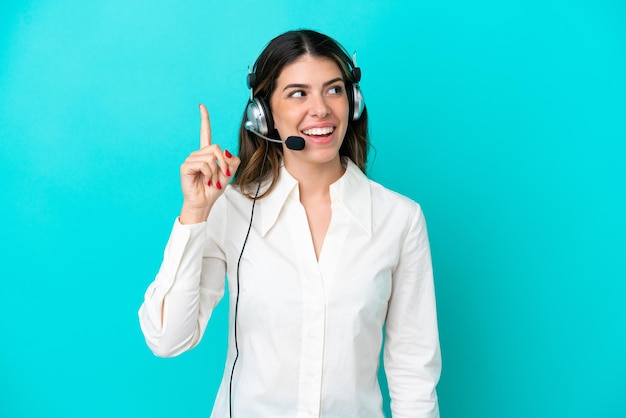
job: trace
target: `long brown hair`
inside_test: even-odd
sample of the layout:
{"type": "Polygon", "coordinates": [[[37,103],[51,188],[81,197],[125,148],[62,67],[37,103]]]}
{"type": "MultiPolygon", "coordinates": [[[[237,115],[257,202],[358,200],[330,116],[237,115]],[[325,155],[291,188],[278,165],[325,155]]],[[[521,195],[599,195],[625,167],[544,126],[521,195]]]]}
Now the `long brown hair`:
{"type": "MultiPolygon", "coordinates": [[[[318,57],[329,58],[339,66],[347,89],[351,89],[353,84],[357,82],[352,74],[353,63],[349,55],[341,45],[326,35],[310,30],[294,30],[280,35],[269,42],[258,58],[253,67],[256,81],[253,90],[254,97],[262,97],[268,104],[275,87],[276,81],[284,67],[306,54],[318,57]]],[[[244,109],[239,136],[239,156],[241,163],[233,181],[243,192],[250,195],[261,175],[261,166],[267,146],[267,158],[262,179],[266,180],[271,179],[270,186],[263,191],[259,198],[270,193],[278,179],[283,155],[282,144],[269,142],[255,135],[244,127],[247,118],[244,109]]],[[[345,137],[339,152],[340,156],[348,157],[365,173],[369,146],[367,109],[365,108],[357,121],[349,121],[345,137]]],[[[277,132],[270,132],[268,136],[279,140],[277,132]]]]}

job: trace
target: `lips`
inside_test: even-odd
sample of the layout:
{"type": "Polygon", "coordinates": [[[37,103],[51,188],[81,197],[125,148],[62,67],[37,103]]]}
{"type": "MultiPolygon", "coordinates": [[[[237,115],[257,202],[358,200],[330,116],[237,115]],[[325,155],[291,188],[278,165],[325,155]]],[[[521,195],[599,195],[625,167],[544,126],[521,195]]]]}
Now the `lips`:
{"type": "Polygon", "coordinates": [[[308,136],[326,136],[331,134],[334,132],[335,128],[334,126],[329,126],[327,127],[312,128],[308,129],[302,130],[302,133],[308,136]]]}

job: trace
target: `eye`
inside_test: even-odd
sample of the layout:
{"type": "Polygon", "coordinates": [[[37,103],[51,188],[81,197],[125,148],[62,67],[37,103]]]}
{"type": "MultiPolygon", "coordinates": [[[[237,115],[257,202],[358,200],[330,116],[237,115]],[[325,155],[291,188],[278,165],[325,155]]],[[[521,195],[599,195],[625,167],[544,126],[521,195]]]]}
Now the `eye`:
{"type": "Polygon", "coordinates": [[[339,85],[329,87],[328,94],[333,95],[340,95],[343,91],[343,87],[339,85]]]}
{"type": "Polygon", "coordinates": [[[298,98],[304,97],[305,96],[305,92],[302,90],[296,90],[289,93],[289,97],[298,98]]]}

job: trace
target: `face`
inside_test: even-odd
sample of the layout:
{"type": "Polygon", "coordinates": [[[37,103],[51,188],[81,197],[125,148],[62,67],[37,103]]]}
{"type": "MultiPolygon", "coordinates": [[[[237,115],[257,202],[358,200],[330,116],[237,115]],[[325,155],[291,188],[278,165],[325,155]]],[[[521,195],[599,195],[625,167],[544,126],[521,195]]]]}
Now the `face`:
{"type": "Polygon", "coordinates": [[[293,151],[283,147],[286,165],[295,160],[316,164],[340,164],[339,151],[347,130],[348,122],[348,102],[342,74],[338,65],[330,59],[305,55],[284,67],[276,81],[275,89],[270,98],[270,104],[275,126],[283,140],[290,136],[299,136],[305,139],[305,150],[293,151]]]}

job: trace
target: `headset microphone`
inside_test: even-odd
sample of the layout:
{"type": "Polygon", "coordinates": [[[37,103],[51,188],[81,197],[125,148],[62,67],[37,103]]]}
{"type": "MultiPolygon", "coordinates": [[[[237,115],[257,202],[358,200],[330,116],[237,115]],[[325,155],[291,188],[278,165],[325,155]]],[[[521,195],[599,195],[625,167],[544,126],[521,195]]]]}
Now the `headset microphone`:
{"type": "Polygon", "coordinates": [[[263,135],[259,132],[253,129],[253,123],[249,121],[245,122],[244,126],[247,130],[260,137],[270,142],[279,143],[285,143],[286,147],[292,150],[303,150],[305,147],[305,142],[304,138],[297,136],[290,136],[284,141],[271,138],[263,135]]]}

